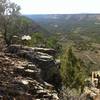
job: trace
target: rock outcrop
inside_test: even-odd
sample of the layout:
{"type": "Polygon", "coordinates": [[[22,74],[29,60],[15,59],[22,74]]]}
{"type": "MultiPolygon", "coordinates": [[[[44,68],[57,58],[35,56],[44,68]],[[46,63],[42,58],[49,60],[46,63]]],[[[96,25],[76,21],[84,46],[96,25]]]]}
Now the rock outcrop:
{"type": "Polygon", "coordinates": [[[58,94],[57,91],[61,86],[61,80],[59,70],[60,64],[59,60],[55,60],[54,58],[55,52],[55,50],[53,51],[53,49],[45,49],[41,51],[39,47],[39,49],[35,48],[24,47],[16,45],[12,45],[7,49],[6,53],[0,52],[0,99],[3,100],[41,100],[59,100],[58,94]],[[53,54],[50,55],[51,52],[54,52],[53,54]]]}
{"type": "Polygon", "coordinates": [[[44,81],[41,77],[40,72],[41,70],[34,64],[33,63],[21,58],[15,55],[8,53],[4,53],[0,52],[0,100],[59,100],[57,93],[53,85],[50,84],[44,81]]]}
{"type": "Polygon", "coordinates": [[[8,48],[8,52],[15,54],[23,58],[28,60],[29,61],[30,61],[34,64],[41,70],[40,73],[43,80],[49,83],[50,83],[55,86],[56,90],[60,89],[61,85],[61,78],[59,70],[60,65],[60,61],[59,60],[55,60],[56,51],[53,49],[44,48],[40,48],[34,47],[35,48],[25,46],[17,45],[12,45],[8,48]]]}

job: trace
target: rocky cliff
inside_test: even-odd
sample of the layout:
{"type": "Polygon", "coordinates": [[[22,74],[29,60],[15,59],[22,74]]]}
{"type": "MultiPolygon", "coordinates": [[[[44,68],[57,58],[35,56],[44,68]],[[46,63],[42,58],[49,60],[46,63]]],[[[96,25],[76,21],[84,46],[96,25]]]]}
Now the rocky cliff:
{"type": "Polygon", "coordinates": [[[56,53],[56,51],[52,49],[36,48],[25,47],[18,45],[11,45],[6,51],[6,53],[0,52],[0,99],[7,100],[38,100],[36,99],[43,100],[59,100],[59,99],[57,91],[60,89],[61,85],[61,80],[59,71],[60,63],[57,59],[57,62],[54,57],[54,56],[56,53]]]}

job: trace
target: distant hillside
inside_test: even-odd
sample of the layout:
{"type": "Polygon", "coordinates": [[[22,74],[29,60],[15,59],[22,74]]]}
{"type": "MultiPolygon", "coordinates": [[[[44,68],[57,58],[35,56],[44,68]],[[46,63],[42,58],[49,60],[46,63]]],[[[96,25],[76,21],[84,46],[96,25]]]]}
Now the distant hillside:
{"type": "Polygon", "coordinates": [[[100,44],[100,36],[99,38],[100,32],[100,14],[61,14],[63,15],[56,14],[52,14],[50,15],[25,15],[29,18],[30,18],[35,21],[42,27],[50,32],[50,33],[57,34],[64,38],[64,39],[68,38],[67,39],[71,38],[69,39],[76,39],[80,37],[80,38],[85,39],[83,38],[87,39],[97,42],[99,42],[100,44]]]}
{"type": "Polygon", "coordinates": [[[28,34],[36,32],[42,33],[47,35],[50,34],[49,31],[48,31],[44,28],[38,24],[39,23],[25,16],[21,16],[20,19],[23,19],[23,21],[25,24],[23,31],[21,34],[28,34]],[[27,24],[24,22],[25,20],[29,22],[31,23],[29,24],[27,24]]]}

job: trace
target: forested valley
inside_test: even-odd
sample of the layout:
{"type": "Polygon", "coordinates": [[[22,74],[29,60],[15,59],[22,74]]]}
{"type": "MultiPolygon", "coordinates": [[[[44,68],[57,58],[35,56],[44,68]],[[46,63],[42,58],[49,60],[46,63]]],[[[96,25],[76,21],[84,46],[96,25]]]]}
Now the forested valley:
{"type": "Polygon", "coordinates": [[[100,100],[100,35],[100,14],[60,14],[38,15],[24,15],[20,13],[21,7],[14,3],[9,0],[0,0],[0,100],[100,100]]]}

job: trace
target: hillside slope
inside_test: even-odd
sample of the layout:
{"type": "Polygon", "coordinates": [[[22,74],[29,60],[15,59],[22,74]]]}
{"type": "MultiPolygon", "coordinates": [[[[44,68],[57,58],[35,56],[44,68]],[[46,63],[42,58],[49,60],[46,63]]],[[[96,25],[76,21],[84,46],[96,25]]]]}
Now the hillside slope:
{"type": "Polygon", "coordinates": [[[49,31],[49,32],[54,34],[58,34],[62,37],[66,37],[68,40],[68,38],[75,39],[80,38],[84,39],[85,38],[93,41],[98,42],[100,43],[100,37],[98,37],[100,33],[100,14],[60,14],[62,15],[58,14],[52,14],[54,15],[50,14],[52,15],[25,15],[29,18],[30,18],[35,21],[41,26],[45,29],[49,31]]]}
{"type": "Polygon", "coordinates": [[[49,31],[48,31],[37,23],[37,22],[31,19],[26,17],[27,16],[22,16],[19,18],[19,22],[18,22],[20,26],[21,27],[18,27],[20,31],[21,29],[20,34],[20,35],[27,34],[25,35],[30,34],[31,34],[36,32],[44,34],[47,34],[48,36],[49,31]]]}

